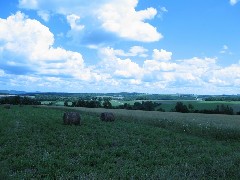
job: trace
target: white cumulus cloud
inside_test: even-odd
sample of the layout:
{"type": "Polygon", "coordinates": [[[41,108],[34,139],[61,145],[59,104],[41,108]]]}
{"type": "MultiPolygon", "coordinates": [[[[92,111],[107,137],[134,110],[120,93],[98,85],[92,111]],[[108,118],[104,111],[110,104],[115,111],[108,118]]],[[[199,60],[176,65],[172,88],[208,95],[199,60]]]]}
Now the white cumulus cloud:
{"type": "Polygon", "coordinates": [[[172,52],[169,52],[163,49],[159,50],[158,49],[154,49],[153,51],[153,55],[152,56],[154,60],[167,61],[171,60],[172,54],[172,52]]]}
{"type": "Polygon", "coordinates": [[[132,47],[131,47],[128,54],[131,56],[135,56],[139,55],[141,57],[146,57],[149,55],[145,54],[149,51],[141,46],[134,46],[132,47]]]}
{"type": "Polygon", "coordinates": [[[74,30],[79,31],[83,29],[84,27],[84,25],[79,24],[80,18],[80,16],[73,14],[69,15],[67,15],[67,20],[70,25],[71,29],[74,30]]]}
{"type": "Polygon", "coordinates": [[[21,67],[21,68],[26,66],[37,74],[56,75],[60,75],[71,76],[83,80],[90,80],[93,78],[99,78],[97,74],[92,73],[90,69],[85,66],[83,58],[80,53],[66,50],[60,47],[53,47],[54,43],[54,36],[46,26],[42,25],[38,20],[30,19],[21,12],[17,12],[16,14],[10,16],[6,19],[0,19],[1,28],[0,29],[0,41],[2,45],[1,47],[2,51],[1,52],[5,54],[4,61],[6,62],[1,62],[16,69],[16,66],[21,67]]]}
{"type": "Polygon", "coordinates": [[[0,31],[0,40],[4,42],[5,44],[3,48],[6,50],[13,51],[16,53],[25,55],[31,57],[36,56],[33,54],[45,55],[38,51],[45,51],[49,49],[49,47],[53,45],[54,41],[54,37],[47,27],[42,25],[39,21],[35,20],[28,19],[23,13],[19,12],[18,12],[14,15],[9,16],[7,19],[0,19],[1,26],[0,31]]]}
{"type": "Polygon", "coordinates": [[[146,70],[151,72],[154,71],[172,71],[176,69],[177,68],[177,64],[175,63],[162,62],[154,60],[145,60],[144,63],[144,65],[143,65],[145,69],[146,70]]]}
{"type": "Polygon", "coordinates": [[[156,28],[148,23],[145,22],[145,20],[154,18],[157,13],[157,10],[153,8],[149,8],[141,11],[136,11],[135,9],[138,3],[138,0],[115,0],[103,5],[100,9],[97,14],[99,19],[102,23],[102,27],[106,30],[117,34],[121,37],[137,41],[150,42],[161,40],[162,36],[159,32],[158,33],[156,28]]]}
{"type": "Polygon", "coordinates": [[[129,58],[125,59],[120,59],[122,58],[116,57],[119,55],[117,51],[112,48],[108,47],[100,49],[100,56],[102,60],[100,63],[101,69],[105,72],[113,75],[118,77],[119,78],[124,78],[133,79],[131,78],[137,79],[141,79],[143,75],[143,70],[138,64],[134,62],[130,59],[129,58]]]}
{"type": "Polygon", "coordinates": [[[75,23],[81,18],[90,18],[92,22],[98,21],[103,29],[107,32],[113,33],[120,37],[125,39],[143,42],[150,42],[159,41],[163,36],[158,32],[156,28],[145,20],[150,20],[154,18],[157,14],[157,9],[150,7],[146,9],[138,11],[136,9],[139,0],[93,0],[90,2],[82,0],[73,0],[70,2],[66,0],[57,1],[53,0],[19,0],[19,7],[27,9],[33,9],[39,12],[39,14],[42,18],[47,20],[48,18],[44,12],[50,12],[60,14],[66,16],[72,28],[82,29],[87,24],[83,25],[75,23]]]}

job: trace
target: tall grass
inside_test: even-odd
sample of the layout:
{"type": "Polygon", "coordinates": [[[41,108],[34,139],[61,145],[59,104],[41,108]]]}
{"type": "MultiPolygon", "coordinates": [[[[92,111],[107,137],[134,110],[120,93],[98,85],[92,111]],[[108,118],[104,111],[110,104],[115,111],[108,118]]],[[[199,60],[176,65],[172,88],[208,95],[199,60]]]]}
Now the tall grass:
{"type": "Polygon", "coordinates": [[[240,116],[238,115],[207,114],[189,113],[166,112],[146,111],[134,110],[112,109],[92,108],[72,107],[67,109],[72,109],[80,111],[89,114],[87,115],[95,114],[99,114],[105,111],[114,113],[117,117],[123,121],[129,121],[155,127],[159,127],[174,131],[175,132],[181,132],[193,135],[203,136],[213,138],[220,140],[240,140],[240,116]]]}
{"type": "MultiPolygon", "coordinates": [[[[0,107],[0,179],[227,179],[240,179],[239,168],[240,156],[239,147],[240,143],[236,141],[217,140],[203,135],[196,136],[177,129],[170,129],[171,123],[173,127],[177,126],[175,119],[179,118],[178,124],[185,118],[177,113],[169,114],[152,114],[152,118],[148,112],[134,111],[114,111],[117,117],[115,122],[109,123],[103,122],[99,120],[99,114],[104,109],[87,109],[76,109],[81,110],[82,122],[81,126],[65,126],[62,122],[62,116],[64,111],[72,111],[72,109],[59,109],[24,107],[21,108],[16,106],[8,110],[0,107]],[[160,125],[165,122],[164,120],[169,119],[169,123],[160,125]]],[[[206,120],[196,117],[196,121],[203,123],[206,120]]],[[[185,122],[190,122],[190,119],[185,119],[185,122]]],[[[217,120],[212,123],[215,126],[217,120]]]]}

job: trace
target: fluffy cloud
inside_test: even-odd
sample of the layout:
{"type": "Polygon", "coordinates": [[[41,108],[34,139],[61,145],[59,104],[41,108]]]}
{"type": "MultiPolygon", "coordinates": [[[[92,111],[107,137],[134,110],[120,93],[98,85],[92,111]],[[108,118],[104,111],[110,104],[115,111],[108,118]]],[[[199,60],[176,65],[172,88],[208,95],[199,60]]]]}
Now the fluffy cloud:
{"type": "MultiPolygon", "coordinates": [[[[145,60],[142,66],[141,66],[129,58],[125,59],[121,59],[120,56],[122,56],[123,50],[117,50],[108,47],[100,49],[100,56],[102,60],[100,64],[101,73],[107,73],[119,82],[123,86],[127,85],[123,83],[131,84],[136,86],[139,85],[143,88],[150,86],[155,86],[159,88],[180,87],[185,86],[183,87],[199,88],[201,87],[206,88],[212,86],[214,81],[219,82],[224,82],[225,80],[216,76],[222,72],[218,72],[221,67],[217,65],[217,58],[198,58],[196,57],[189,59],[171,61],[151,60],[145,60]]],[[[239,81],[239,77],[235,74],[236,81],[229,81],[229,84],[235,85],[239,81]]],[[[227,72],[231,69],[227,69],[223,71],[229,75],[227,79],[232,75],[227,72]]],[[[166,50],[162,50],[162,52],[167,52],[166,50]]],[[[234,66],[236,68],[235,71],[239,70],[234,66]]]]}
{"type": "Polygon", "coordinates": [[[209,78],[209,82],[214,84],[218,86],[230,86],[239,87],[240,85],[240,64],[234,64],[228,67],[222,68],[217,69],[212,72],[212,76],[209,78]]]}
{"type": "Polygon", "coordinates": [[[0,19],[1,26],[0,33],[0,40],[5,45],[1,47],[5,51],[14,52],[15,55],[20,55],[25,56],[32,60],[34,60],[40,56],[40,59],[43,59],[46,58],[41,56],[46,56],[45,52],[49,53],[49,47],[53,46],[54,41],[54,37],[53,35],[46,26],[44,26],[39,22],[35,20],[28,19],[23,13],[19,12],[18,12],[14,15],[10,16],[6,19],[0,19]]]}
{"type": "Polygon", "coordinates": [[[108,48],[104,48],[100,49],[100,56],[102,60],[100,63],[101,68],[104,69],[105,72],[112,74],[119,78],[125,78],[132,79],[130,78],[140,79],[143,75],[143,70],[138,64],[134,62],[130,59],[129,58],[125,59],[121,59],[116,56],[120,53],[112,48],[106,47],[108,48]]]}
{"type": "MultiPolygon", "coordinates": [[[[149,55],[145,54],[149,51],[141,46],[133,46],[128,50],[130,51],[126,52],[120,49],[115,49],[107,47],[109,48],[106,48],[112,51],[110,52],[116,56],[131,57],[139,56],[140,57],[146,57],[149,55]]],[[[97,46],[96,49],[98,49],[97,46]]]]}
{"type": "Polygon", "coordinates": [[[82,33],[81,33],[85,27],[84,25],[80,24],[80,18],[81,20],[80,16],[79,16],[75,14],[71,14],[66,16],[67,21],[69,24],[71,28],[72,29],[67,32],[67,37],[73,38],[72,39],[72,43],[75,44],[75,45],[80,43],[80,38],[81,40],[82,33]]]}
{"type": "Polygon", "coordinates": [[[238,3],[239,0],[230,0],[230,4],[232,5],[236,5],[234,4],[238,3]]]}
{"type": "Polygon", "coordinates": [[[77,52],[69,51],[59,47],[53,47],[54,41],[54,35],[50,32],[48,28],[36,20],[30,19],[26,17],[22,12],[18,12],[14,15],[10,15],[7,19],[0,19],[1,28],[0,29],[0,40],[2,45],[1,47],[2,51],[2,56],[4,56],[4,60],[0,62],[3,66],[7,66],[10,68],[26,68],[26,66],[37,74],[56,75],[72,76],[81,80],[89,80],[98,76],[95,74],[91,74],[90,69],[85,66],[84,61],[81,54],[77,52]]]}
{"type": "Polygon", "coordinates": [[[149,51],[141,46],[134,46],[130,48],[128,55],[131,56],[138,56],[139,55],[141,57],[145,57],[149,55],[145,54],[149,51]]]}
{"type": "Polygon", "coordinates": [[[67,18],[68,23],[69,23],[72,30],[81,31],[84,27],[84,25],[81,25],[79,24],[80,18],[81,17],[74,14],[70,14],[72,15],[68,15],[67,18]]]}
{"type": "Polygon", "coordinates": [[[145,42],[151,42],[160,40],[162,36],[155,27],[144,21],[153,19],[157,15],[157,10],[151,7],[144,10],[138,11],[135,10],[139,0],[92,0],[91,3],[81,0],[72,0],[70,4],[69,1],[64,0],[59,2],[52,0],[19,0],[19,5],[21,8],[32,9],[37,10],[42,18],[47,19],[45,12],[51,12],[65,15],[68,21],[73,29],[82,29],[83,25],[76,24],[76,20],[78,21],[80,17],[83,18],[92,18],[91,21],[100,23],[102,28],[107,32],[113,33],[122,38],[130,40],[145,42]]]}
{"type": "MultiPolygon", "coordinates": [[[[219,92],[237,92],[240,87],[240,64],[233,64],[227,67],[222,67],[217,64],[217,58],[200,58],[196,57],[188,59],[178,60],[172,59],[172,52],[163,49],[150,51],[141,46],[132,46],[127,50],[115,49],[111,47],[94,47],[93,51],[99,51],[99,62],[93,66],[87,66],[80,52],[69,51],[61,47],[56,47],[54,43],[54,36],[49,29],[38,21],[30,18],[18,11],[17,13],[5,19],[0,19],[1,28],[0,29],[0,86],[4,88],[6,84],[15,89],[25,87],[33,88],[33,90],[52,91],[55,89],[71,92],[95,92],[99,91],[103,92],[120,91],[134,91],[175,93],[180,91],[184,92],[203,93],[210,92],[214,93],[219,92]],[[143,59],[148,56],[153,59],[143,59]],[[206,92],[201,91],[206,88],[206,92]],[[177,88],[182,86],[181,90],[177,88]]],[[[76,21],[77,16],[73,22],[79,25],[76,21]]],[[[227,50],[227,47],[222,48],[227,50]]]]}
{"type": "Polygon", "coordinates": [[[161,62],[154,60],[145,60],[144,63],[144,65],[143,65],[146,70],[151,72],[154,71],[171,71],[176,69],[177,68],[177,64],[175,63],[171,63],[161,62]]]}
{"type": "Polygon", "coordinates": [[[133,62],[129,59],[123,59],[125,60],[119,59],[117,59],[116,63],[117,67],[114,73],[115,75],[125,78],[134,78],[139,79],[137,78],[141,77],[141,72],[142,70],[137,63],[133,62]]]}
{"type": "Polygon", "coordinates": [[[213,77],[213,72],[214,72],[221,67],[216,65],[216,59],[214,58],[196,58],[196,57],[191,59],[179,60],[172,62],[169,61],[165,62],[154,60],[145,60],[143,66],[143,67],[145,73],[143,79],[146,82],[150,82],[154,83],[155,82],[162,83],[167,89],[170,85],[172,87],[176,86],[177,87],[192,87],[193,89],[197,87],[204,87],[210,84],[209,81],[210,77],[213,77]]]}
{"type": "Polygon", "coordinates": [[[166,61],[171,60],[172,54],[172,52],[168,52],[168,51],[162,49],[160,50],[154,49],[153,51],[153,55],[152,55],[154,60],[166,61]]]}
{"type": "MultiPolygon", "coordinates": [[[[124,87],[128,84],[135,85],[131,88],[139,86],[142,88],[146,88],[150,91],[154,92],[157,89],[167,90],[165,92],[174,90],[174,87],[182,87],[183,93],[191,89],[192,92],[199,93],[203,93],[201,89],[207,89],[208,92],[214,93],[218,92],[224,88],[231,87],[240,87],[240,74],[237,72],[240,72],[240,64],[235,64],[224,68],[218,65],[217,64],[217,58],[200,58],[196,57],[189,59],[177,60],[173,60],[169,61],[170,55],[166,58],[156,58],[152,60],[145,60],[142,66],[141,66],[129,58],[125,59],[120,58],[125,51],[120,50],[116,50],[108,47],[100,49],[101,58],[102,72],[109,73],[109,76],[111,76],[118,81],[120,85],[124,87]]],[[[156,52],[167,52],[169,51],[163,50],[159,50],[156,52]]],[[[175,92],[180,92],[180,89],[175,88],[175,92]]]]}
{"type": "Polygon", "coordinates": [[[157,13],[157,10],[153,8],[149,8],[145,10],[137,11],[135,9],[138,3],[138,0],[115,0],[103,5],[100,9],[97,14],[99,19],[102,23],[102,27],[106,30],[111,32],[116,33],[121,37],[128,39],[134,40],[136,41],[151,42],[160,40],[163,36],[161,34],[157,32],[156,28],[151,25],[148,23],[144,22],[145,20],[154,18],[157,13]]]}
{"type": "Polygon", "coordinates": [[[187,84],[190,86],[203,86],[207,83],[209,78],[212,76],[212,72],[219,68],[216,63],[218,59],[214,58],[200,58],[194,57],[194,58],[183,60],[178,60],[180,61],[176,62],[177,66],[177,68],[175,72],[175,76],[178,82],[184,82],[182,83],[187,84]]]}

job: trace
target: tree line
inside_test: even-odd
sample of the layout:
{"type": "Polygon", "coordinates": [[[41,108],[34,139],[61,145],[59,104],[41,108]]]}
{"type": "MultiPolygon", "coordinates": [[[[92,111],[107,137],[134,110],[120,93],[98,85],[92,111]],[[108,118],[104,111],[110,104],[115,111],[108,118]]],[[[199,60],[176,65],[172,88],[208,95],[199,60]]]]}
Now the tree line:
{"type": "Polygon", "coordinates": [[[151,111],[155,111],[156,109],[159,111],[164,111],[163,109],[159,107],[162,104],[160,103],[149,101],[136,102],[132,105],[128,103],[124,103],[123,105],[115,106],[112,105],[111,102],[112,99],[110,97],[106,97],[102,98],[101,97],[97,98],[98,97],[92,97],[91,100],[82,99],[76,100],[78,101],[73,101],[71,105],[69,105],[69,101],[66,100],[64,103],[64,106],[77,107],[97,108],[118,109],[137,110],[151,111]]]}
{"type": "Polygon", "coordinates": [[[64,102],[64,106],[79,107],[96,108],[103,108],[112,109],[113,107],[110,101],[111,101],[111,98],[109,97],[104,98],[100,97],[99,98],[95,97],[92,97],[90,100],[80,99],[76,101],[74,101],[73,100],[72,105],[69,105],[68,101],[67,100],[64,102]]]}
{"type": "MultiPolygon", "coordinates": [[[[177,102],[174,109],[172,110],[176,112],[187,113],[196,113],[213,114],[224,114],[233,115],[234,113],[233,108],[227,105],[221,104],[223,105],[216,105],[218,106],[214,109],[207,109],[199,110],[195,110],[193,105],[191,104],[186,105],[181,102],[177,102]]],[[[240,112],[236,113],[239,114],[240,114],[240,112]]]]}
{"type": "Polygon", "coordinates": [[[41,102],[36,100],[36,99],[31,98],[24,96],[25,97],[19,96],[11,96],[7,97],[4,97],[0,98],[0,104],[5,104],[20,105],[41,105],[41,102]]]}
{"type": "Polygon", "coordinates": [[[212,96],[205,98],[205,101],[240,101],[240,96],[238,95],[235,96],[231,95],[232,96],[228,95],[230,96],[212,96]]]}
{"type": "Polygon", "coordinates": [[[154,110],[160,111],[164,111],[161,107],[160,109],[161,103],[150,101],[143,101],[141,102],[136,102],[132,105],[131,105],[127,103],[122,104],[124,105],[120,105],[115,108],[120,109],[135,110],[153,111],[156,111],[154,110]]]}

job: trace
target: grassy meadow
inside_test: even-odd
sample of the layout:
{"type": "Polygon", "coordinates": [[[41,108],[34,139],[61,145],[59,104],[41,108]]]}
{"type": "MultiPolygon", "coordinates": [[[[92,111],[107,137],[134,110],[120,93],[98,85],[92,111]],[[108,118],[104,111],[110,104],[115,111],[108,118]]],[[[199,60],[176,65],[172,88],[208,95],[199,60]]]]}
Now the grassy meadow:
{"type": "Polygon", "coordinates": [[[195,114],[190,114],[134,111],[126,110],[113,110],[78,108],[50,107],[13,106],[11,109],[5,109],[0,105],[0,179],[240,179],[240,120],[239,116],[195,114]],[[62,118],[64,111],[79,111],[82,117],[81,126],[69,126],[63,125],[62,118]],[[117,119],[113,122],[103,122],[99,120],[99,114],[104,111],[113,111],[117,119]]]}
{"type": "MultiPolygon", "coordinates": [[[[194,110],[201,110],[206,109],[211,110],[216,109],[217,106],[219,105],[219,106],[223,105],[228,106],[233,108],[234,113],[240,112],[240,102],[238,101],[206,101],[188,100],[181,100],[181,102],[182,102],[186,105],[192,104],[194,106],[194,110]]],[[[173,108],[174,109],[177,102],[179,102],[179,100],[149,100],[151,101],[161,103],[161,106],[159,106],[167,112],[171,112],[173,108]]],[[[125,103],[132,105],[136,102],[142,102],[142,100],[125,101],[121,100],[112,100],[110,101],[113,107],[119,106],[124,104],[125,103]]],[[[47,105],[50,103],[55,106],[64,106],[64,101],[42,101],[41,104],[43,105],[47,105]]],[[[71,106],[72,103],[71,102],[67,103],[71,106]]]]}
{"type": "MultiPolygon", "coordinates": [[[[187,105],[190,104],[192,104],[193,105],[195,110],[200,110],[207,109],[211,110],[215,109],[219,104],[219,106],[223,105],[227,106],[232,107],[235,113],[240,111],[240,102],[238,101],[199,101],[195,100],[189,101],[182,101],[184,100],[180,101],[187,105]]],[[[163,104],[160,106],[167,111],[171,111],[171,109],[173,109],[178,101],[158,101],[163,104]]]]}

